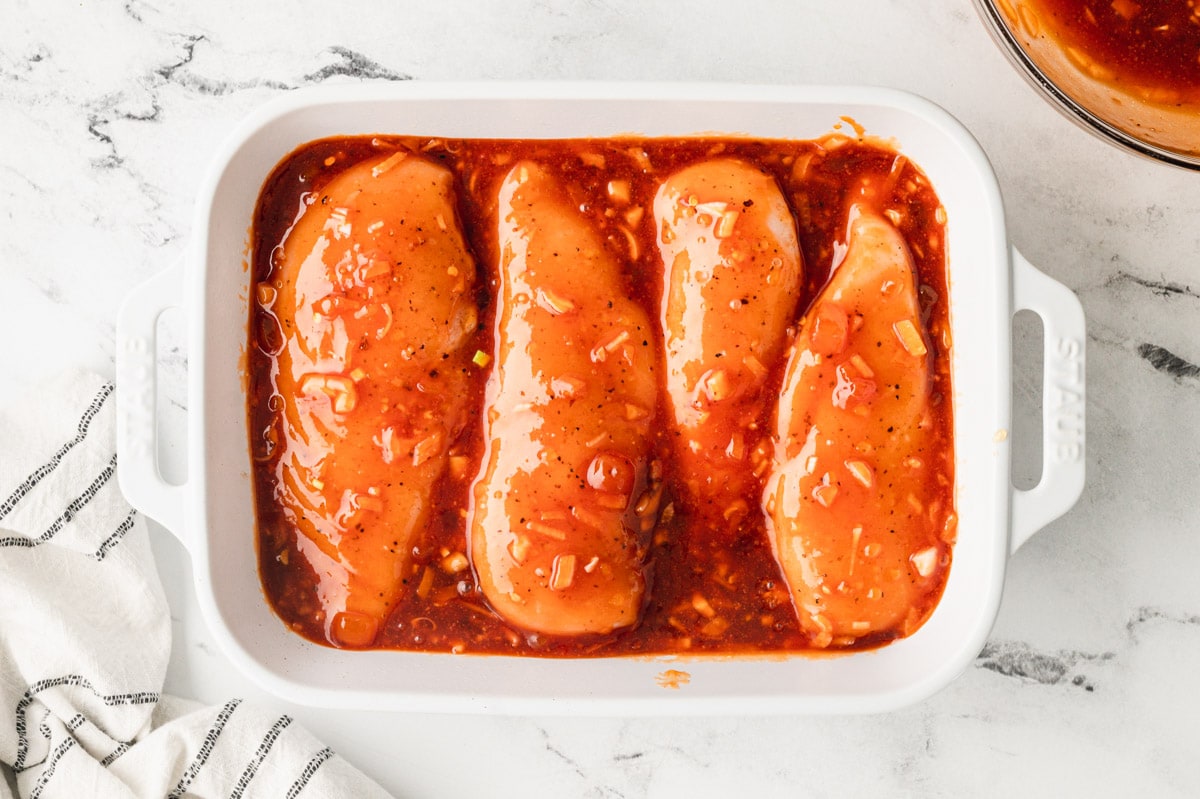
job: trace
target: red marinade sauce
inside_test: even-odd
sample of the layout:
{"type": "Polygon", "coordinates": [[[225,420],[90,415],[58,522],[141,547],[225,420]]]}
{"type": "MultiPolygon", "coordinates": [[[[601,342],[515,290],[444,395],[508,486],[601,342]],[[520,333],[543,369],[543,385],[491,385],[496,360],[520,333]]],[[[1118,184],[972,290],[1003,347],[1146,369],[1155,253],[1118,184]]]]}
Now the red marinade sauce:
{"type": "MultiPolygon", "coordinates": [[[[282,160],[264,183],[252,227],[252,287],[271,284],[273,258],[310,197],[348,166],[401,146],[449,166],[457,177],[458,208],[479,274],[481,318],[478,348],[490,352],[496,282],[494,214],[498,183],[513,163],[525,158],[552,165],[626,268],[629,291],[658,327],[662,271],[650,209],[660,182],[681,167],[716,156],[741,158],[774,175],[794,214],[806,271],[796,322],[826,282],[843,245],[850,206],[873,195],[878,210],[896,221],[916,264],[922,311],[933,355],[929,405],[938,443],[942,506],[954,508],[952,412],[950,397],[950,343],[946,275],[946,217],[937,195],[920,169],[885,143],[836,132],[822,139],[801,141],[708,137],[674,139],[468,140],[390,136],[323,139],[302,146],[282,160]],[[646,209],[640,223],[629,225],[623,213],[613,213],[607,186],[611,180],[629,181],[629,206],[646,209]],[[631,235],[638,254],[631,258],[631,235]]],[[[461,477],[446,476],[435,489],[434,509],[404,581],[410,589],[392,610],[370,648],[562,657],[674,654],[735,654],[813,651],[809,638],[801,630],[761,520],[744,522],[736,538],[709,535],[683,513],[670,513],[674,489],[668,472],[661,514],[648,554],[649,591],[639,624],[611,635],[558,639],[526,634],[507,625],[488,608],[469,568],[453,574],[441,567],[448,554],[467,552],[465,512],[484,447],[482,425],[476,422],[454,446],[471,461],[461,477]]],[[[279,409],[275,388],[281,321],[251,301],[248,391],[259,566],[265,598],[286,625],[309,640],[328,645],[325,614],[318,596],[320,579],[298,549],[299,531],[289,524],[274,499],[278,473],[270,444],[279,409]]],[[[950,564],[944,562],[917,612],[923,621],[933,611],[943,591],[950,564]]],[[[874,649],[901,635],[890,633],[861,637],[847,648],[874,649]]],[[[657,456],[669,465],[671,441],[666,424],[658,435],[657,456]]],[[[769,367],[777,391],[786,359],[769,367]]],[[[761,429],[771,430],[771,408],[762,409],[761,429]]],[[[482,379],[474,388],[476,404],[484,403],[482,379]]],[[[660,418],[666,419],[664,391],[660,386],[660,418]]]]}
{"type": "Polygon", "coordinates": [[[1076,49],[1111,73],[1112,77],[1104,82],[1139,91],[1152,101],[1168,105],[1200,101],[1200,4],[1192,0],[1155,1],[1151,0],[1033,0],[1033,6],[1063,45],[1076,49]]]}

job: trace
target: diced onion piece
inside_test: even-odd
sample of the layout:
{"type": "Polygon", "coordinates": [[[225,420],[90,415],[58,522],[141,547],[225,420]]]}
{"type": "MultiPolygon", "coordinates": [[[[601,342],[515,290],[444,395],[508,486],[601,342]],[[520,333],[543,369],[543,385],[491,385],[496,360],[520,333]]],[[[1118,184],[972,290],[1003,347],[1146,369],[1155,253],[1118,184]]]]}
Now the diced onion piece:
{"type": "Polygon", "coordinates": [[[586,165],[600,169],[604,169],[606,164],[606,160],[603,154],[591,152],[584,152],[579,155],[580,161],[586,165]]]}
{"type": "Polygon", "coordinates": [[[258,283],[256,287],[256,295],[259,304],[264,307],[268,307],[274,302],[277,293],[274,287],[265,283],[258,283]]]}
{"type": "Polygon", "coordinates": [[[605,492],[598,492],[595,496],[596,503],[604,508],[612,510],[622,510],[628,505],[628,499],[620,494],[605,492]]]}
{"type": "Polygon", "coordinates": [[[324,393],[325,381],[325,376],[317,374],[306,374],[302,376],[300,383],[300,392],[306,395],[313,396],[319,393],[324,393]]]}
{"type": "Polygon", "coordinates": [[[570,376],[560,376],[551,379],[551,390],[556,397],[573,397],[578,395],[584,389],[586,385],[584,381],[578,378],[570,376]]]}
{"type": "Polygon", "coordinates": [[[892,209],[888,209],[884,211],[884,215],[895,225],[899,226],[902,220],[902,216],[899,211],[892,209]]]}
{"type": "Polygon", "coordinates": [[[576,565],[576,556],[572,554],[555,556],[549,587],[553,590],[561,591],[570,587],[573,582],[576,565]]]}
{"type": "Polygon", "coordinates": [[[644,208],[641,206],[635,206],[625,211],[623,217],[627,224],[635,228],[639,226],[644,216],[644,208]]]}
{"type": "Polygon", "coordinates": [[[529,521],[528,528],[532,531],[544,536],[555,540],[564,541],[567,539],[566,533],[558,529],[537,521],[529,521]]]}
{"type": "Polygon", "coordinates": [[[761,378],[767,374],[767,370],[763,363],[751,353],[743,358],[743,363],[756,378],[761,378]]]}
{"type": "Polygon", "coordinates": [[[575,309],[576,305],[573,301],[547,288],[540,288],[537,292],[537,301],[539,306],[551,313],[555,315],[560,315],[575,309]]]}
{"type": "Polygon", "coordinates": [[[477,366],[481,368],[487,367],[491,360],[491,356],[478,349],[472,358],[472,362],[477,366]]]}
{"type": "Polygon", "coordinates": [[[910,560],[921,577],[928,577],[933,574],[937,564],[938,555],[938,551],[936,547],[928,547],[915,553],[910,556],[910,560]]]}
{"type": "Polygon", "coordinates": [[[626,227],[620,226],[618,229],[625,238],[629,256],[632,261],[637,261],[640,257],[640,245],[634,233],[626,227]]]}
{"type": "Polygon", "coordinates": [[[827,508],[831,507],[836,497],[838,490],[836,485],[828,483],[821,483],[816,486],[812,492],[813,497],[823,506],[827,508]]]}
{"type": "Polygon", "coordinates": [[[723,518],[727,521],[732,521],[743,518],[749,513],[749,507],[745,500],[739,498],[726,507],[723,513],[723,518]]]}
{"type": "Polygon", "coordinates": [[[856,525],[852,530],[852,541],[851,554],[849,566],[849,575],[853,576],[858,550],[858,546],[863,530],[862,525],[856,525]]]}
{"type": "Polygon", "coordinates": [[[417,443],[413,450],[413,457],[412,462],[413,466],[419,466],[426,462],[441,452],[443,447],[443,434],[439,431],[428,436],[424,439],[417,443]]]}
{"type": "Polygon", "coordinates": [[[353,410],[357,404],[357,393],[353,381],[348,377],[337,375],[307,374],[302,377],[300,389],[302,393],[311,396],[322,394],[331,398],[333,410],[338,413],[347,413],[353,410]]]}
{"type": "MultiPolygon", "coordinates": [[[[604,530],[609,526],[606,521],[599,516],[585,509],[580,505],[575,505],[572,509],[572,513],[577,519],[595,530],[604,530]]],[[[560,540],[565,540],[565,536],[554,529],[554,532],[561,536],[560,540]]]]}
{"type": "Polygon", "coordinates": [[[726,454],[731,458],[737,460],[741,460],[745,454],[744,437],[739,431],[732,434],[726,449],[726,454]]]}
{"type": "Polygon", "coordinates": [[[716,611],[702,594],[694,592],[691,603],[693,608],[702,616],[708,619],[713,619],[716,615],[716,611]]]}
{"type": "Polygon", "coordinates": [[[843,351],[847,342],[848,317],[844,309],[830,303],[823,303],[817,311],[811,337],[812,346],[817,354],[835,355],[843,351]]]}
{"type": "Polygon", "coordinates": [[[392,311],[388,303],[380,303],[380,307],[385,316],[385,322],[378,327],[376,334],[377,340],[382,340],[392,328],[394,320],[392,311]]]}
{"type": "Polygon", "coordinates": [[[360,510],[372,513],[381,513],[383,510],[383,502],[381,498],[373,496],[356,495],[355,502],[360,510]]]}
{"type": "Polygon", "coordinates": [[[622,330],[607,343],[603,345],[603,349],[608,353],[612,353],[631,338],[628,330],[622,330]]]}
{"type": "Polygon", "coordinates": [[[396,152],[378,165],[372,168],[372,177],[377,178],[384,174],[402,162],[407,157],[408,153],[404,149],[396,152]]]}
{"type": "Polygon", "coordinates": [[[817,613],[810,616],[810,620],[819,630],[811,636],[810,643],[817,648],[826,648],[832,643],[833,639],[832,633],[833,629],[833,624],[825,615],[817,613]]]}
{"type": "Polygon", "coordinates": [[[740,213],[736,210],[729,210],[721,214],[714,231],[714,235],[720,239],[727,238],[731,236],[738,221],[740,213]]]}
{"type": "Polygon", "coordinates": [[[390,263],[385,260],[372,258],[368,263],[362,274],[362,281],[370,281],[385,277],[391,277],[392,271],[390,263]]]}
{"type": "Polygon", "coordinates": [[[909,354],[916,357],[924,356],[928,351],[920,333],[911,319],[904,319],[893,326],[894,331],[902,345],[909,354]]]}
{"type": "Polygon", "coordinates": [[[423,571],[421,579],[417,587],[416,592],[417,596],[422,599],[427,598],[433,585],[434,577],[433,570],[427,566],[423,571]]]}
{"type": "Polygon", "coordinates": [[[630,185],[628,181],[624,180],[610,180],[606,187],[608,196],[615,201],[622,203],[628,203],[630,199],[630,185]]]}
{"type": "Polygon", "coordinates": [[[599,556],[593,556],[583,568],[585,572],[589,574],[593,572],[599,564],[599,556]]]}
{"type": "Polygon", "coordinates": [[[508,547],[509,552],[515,562],[519,565],[524,564],[531,548],[531,542],[527,537],[518,535],[511,540],[508,547]]]}
{"type": "Polygon", "coordinates": [[[856,353],[850,357],[849,361],[863,377],[870,378],[874,376],[874,372],[862,357],[862,356],[856,353]]]}
{"type": "Polygon", "coordinates": [[[625,403],[625,415],[627,420],[632,421],[643,419],[649,416],[649,411],[635,404],[629,403],[625,403]]]}
{"type": "Polygon", "coordinates": [[[469,565],[467,558],[463,553],[456,551],[442,559],[440,564],[442,569],[449,574],[457,574],[467,569],[469,565]]]}
{"type": "Polygon", "coordinates": [[[728,208],[728,203],[721,201],[713,201],[701,203],[695,202],[694,196],[689,198],[690,203],[695,207],[697,212],[709,215],[713,217],[719,217],[725,213],[728,208]]]}
{"type": "Polygon", "coordinates": [[[657,510],[658,504],[661,498],[661,486],[651,489],[642,494],[635,506],[634,510],[637,515],[642,516],[657,510]]]}
{"type": "Polygon", "coordinates": [[[711,372],[703,379],[703,388],[705,395],[710,402],[719,402],[729,397],[733,392],[733,387],[727,373],[723,370],[719,369],[711,372]]]}
{"type": "Polygon", "coordinates": [[[845,463],[846,468],[854,478],[866,488],[871,488],[873,485],[873,472],[870,466],[866,462],[859,460],[847,460],[845,463]]]}
{"type": "Polygon", "coordinates": [[[630,338],[630,334],[628,330],[621,330],[606,342],[598,345],[591,350],[590,355],[591,360],[596,363],[604,362],[609,354],[613,353],[630,338]]]}
{"type": "Polygon", "coordinates": [[[1130,0],[1113,0],[1110,5],[1114,12],[1123,18],[1124,20],[1129,21],[1140,12],[1141,6],[1137,3],[1130,0]]]}

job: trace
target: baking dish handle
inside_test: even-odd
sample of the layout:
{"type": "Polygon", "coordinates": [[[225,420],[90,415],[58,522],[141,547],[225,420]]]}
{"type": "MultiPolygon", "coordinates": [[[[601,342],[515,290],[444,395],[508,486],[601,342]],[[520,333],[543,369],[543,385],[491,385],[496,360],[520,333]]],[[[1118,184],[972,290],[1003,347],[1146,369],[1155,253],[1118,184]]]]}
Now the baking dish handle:
{"type": "Polygon", "coordinates": [[[1029,310],[1041,317],[1044,331],[1043,418],[1043,453],[1042,476],[1037,486],[1028,490],[1014,490],[1011,521],[1010,551],[1014,552],[1034,533],[1068,511],[1082,495],[1085,479],[1085,359],[1086,325],[1082,305],[1072,290],[1038,270],[1013,247],[1014,310],[1029,310]]]}
{"type": "Polygon", "coordinates": [[[158,462],[156,397],[158,376],[156,345],[156,330],[159,317],[165,310],[182,306],[183,265],[181,261],[134,288],[127,296],[118,312],[116,358],[118,477],[121,488],[130,504],[165,527],[186,544],[185,486],[171,484],[163,478],[158,462]]]}

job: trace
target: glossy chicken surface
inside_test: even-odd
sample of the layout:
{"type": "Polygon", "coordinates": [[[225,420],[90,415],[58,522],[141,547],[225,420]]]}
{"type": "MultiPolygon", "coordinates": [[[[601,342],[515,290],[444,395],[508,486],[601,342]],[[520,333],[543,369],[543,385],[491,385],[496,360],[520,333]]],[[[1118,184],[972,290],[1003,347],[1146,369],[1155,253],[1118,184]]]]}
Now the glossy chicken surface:
{"type": "Polygon", "coordinates": [[[930,403],[931,348],[922,324],[916,278],[909,248],[890,221],[858,205],[850,210],[845,257],[807,312],[788,359],[777,413],[775,457],[763,497],[771,543],[787,582],[801,625],[816,647],[848,645],[865,636],[886,632],[908,634],[922,622],[928,606],[922,601],[949,561],[949,544],[941,538],[950,509],[945,504],[944,452],[934,441],[934,413],[930,403]]]}
{"type": "Polygon", "coordinates": [[[625,290],[621,264],[569,199],[561,182],[534,162],[516,164],[501,182],[496,216],[499,252],[494,364],[485,402],[485,449],[480,475],[472,490],[471,555],[480,586],[490,606],[510,624],[530,633],[564,636],[608,633],[637,623],[646,589],[643,565],[649,533],[657,519],[661,475],[651,459],[651,432],[656,410],[655,343],[648,317],[625,290]]]}
{"type": "Polygon", "coordinates": [[[315,572],[327,639],[336,646],[369,646],[404,588],[408,556],[430,513],[431,493],[446,468],[448,448],[468,418],[464,397],[474,349],[468,346],[478,324],[474,295],[475,265],[465,245],[456,211],[453,175],[448,169],[403,150],[381,155],[347,169],[313,195],[283,242],[273,284],[259,284],[258,299],[279,321],[283,333],[276,378],[279,446],[275,498],[298,533],[298,548],[315,572]]]}
{"type": "Polygon", "coordinates": [[[804,271],[793,216],[774,177],[734,157],[701,161],[673,174],[662,184],[654,200],[654,219],[663,271],[661,315],[665,344],[665,384],[674,421],[673,447],[680,480],[690,507],[712,525],[734,527],[756,508],[757,483],[746,465],[755,454],[765,465],[764,450],[758,447],[768,433],[761,423],[767,403],[762,393],[787,344],[787,328],[793,321],[804,271]]]}

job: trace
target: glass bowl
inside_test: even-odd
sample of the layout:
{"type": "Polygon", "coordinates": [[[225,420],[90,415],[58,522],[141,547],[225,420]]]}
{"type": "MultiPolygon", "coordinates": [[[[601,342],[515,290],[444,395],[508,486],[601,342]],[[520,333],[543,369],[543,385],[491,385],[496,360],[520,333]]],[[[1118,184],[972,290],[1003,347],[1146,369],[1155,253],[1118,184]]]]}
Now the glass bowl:
{"type": "Polygon", "coordinates": [[[1077,49],[1058,41],[1035,7],[1025,0],[973,0],[992,37],[1031,85],[1067,118],[1099,137],[1128,150],[1164,163],[1192,170],[1200,170],[1200,103],[1184,101],[1168,92],[1114,84],[1109,69],[1077,49]]]}

